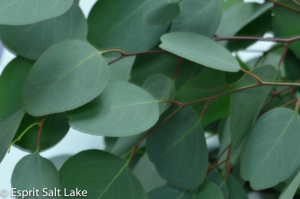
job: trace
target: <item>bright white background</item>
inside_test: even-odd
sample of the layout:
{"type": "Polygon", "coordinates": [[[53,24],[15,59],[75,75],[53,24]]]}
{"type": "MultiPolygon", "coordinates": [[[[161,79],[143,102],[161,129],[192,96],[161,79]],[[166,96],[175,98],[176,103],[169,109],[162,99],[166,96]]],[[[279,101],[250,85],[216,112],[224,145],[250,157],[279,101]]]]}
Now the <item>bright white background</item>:
{"type": "MultiPolygon", "coordinates": [[[[61,142],[51,149],[41,153],[42,156],[50,159],[61,156],[68,155],[72,155],[84,150],[89,149],[104,149],[105,145],[104,142],[103,137],[99,136],[94,136],[81,133],[71,129],[66,136],[61,142]]],[[[16,148],[12,146],[10,153],[6,155],[6,156],[0,165],[0,190],[5,189],[10,190],[11,186],[10,182],[12,174],[14,167],[19,160],[23,157],[29,153],[27,153],[16,148]]],[[[0,44],[0,75],[4,68],[15,56],[6,50],[2,48],[0,44]]],[[[80,5],[86,17],[87,16],[91,8],[96,0],[81,0],[80,5]]],[[[274,44],[271,42],[259,42],[249,48],[251,50],[265,50],[270,48],[274,44]]],[[[245,51],[238,53],[242,60],[246,61],[258,56],[262,53],[250,53],[245,51]]],[[[207,142],[209,147],[213,148],[218,146],[218,140],[217,136],[213,136],[208,138],[207,142]]],[[[249,194],[249,198],[258,199],[261,198],[254,192],[249,194]]],[[[8,196],[5,198],[13,198],[8,196]]],[[[273,36],[269,34],[268,37],[273,36]]],[[[247,2],[250,0],[244,0],[247,2]]],[[[263,2],[258,0],[257,2],[263,2]]]]}

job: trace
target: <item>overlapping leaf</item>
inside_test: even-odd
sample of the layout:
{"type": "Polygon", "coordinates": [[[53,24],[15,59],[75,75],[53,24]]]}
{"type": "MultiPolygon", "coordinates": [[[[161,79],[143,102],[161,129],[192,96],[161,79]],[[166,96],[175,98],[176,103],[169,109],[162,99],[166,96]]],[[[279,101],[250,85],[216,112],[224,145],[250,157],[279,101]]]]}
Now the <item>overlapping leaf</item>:
{"type": "Polygon", "coordinates": [[[187,192],[187,191],[176,188],[169,185],[165,185],[165,186],[160,187],[153,190],[149,193],[148,194],[148,198],[151,199],[191,199],[190,195],[187,192]]]}
{"type": "MultiPolygon", "coordinates": [[[[60,195],[62,196],[49,195],[49,197],[58,199],[59,198],[63,198],[62,186],[60,181],[59,174],[52,162],[40,156],[38,152],[34,153],[26,156],[19,161],[15,167],[13,172],[12,179],[12,187],[16,189],[15,191],[30,190],[38,190],[38,195],[40,199],[44,194],[43,190],[50,194],[50,190],[54,191],[56,187],[56,189],[61,189],[60,195]]],[[[31,195],[33,197],[37,197],[36,192],[33,192],[36,194],[35,196],[31,195]]]]}
{"type": "Polygon", "coordinates": [[[201,34],[210,37],[214,35],[219,25],[221,17],[221,12],[222,0],[185,0],[180,3],[180,13],[179,17],[172,22],[171,28],[171,32],[185,31],[186,32],[193,32],[201,34]]]}
{"type": "MultiPolygon", "coordinates": [[[[204,180],[208,163],[206,144],[203,131],[199,120],[190,107],[185,107],[178,112],[149,136],[146,141],[146,145],[147,153],[150,159],[154,164],[160,176],[168,182],[179,187],[186,189],[194,188],[200,185],[204,180]]],[[[172,107],[165,113],[165,117],[167,117],[176,110],[176,106],[172,107]]]]}
{"type": "MultiPolygon", "coordinates": [[[[243,91],[232,94],[230,104],[230,128],[231,140],[232,152],[233,156],[240,154],[240,150],[242,145],[258,115],[268,96],[272,87],[258,87],[256,88],[248,89],[243,91]]],[[[273,66],[269,65],[265,65],[254,69],[250,72],[252,73],[260,78],[265,81],[274,81],[276,74],[276,72],[273,66]]],[[[246,75],[239,81],[235,87],[237,89],[247,86],[251,85],[255,85],[257,82],[253,77],[246,75]]]]}
{"type": "Polygon", "coordinates": [[[231,72],[235,72],[239,71],[240,67],[238,63],[234,58],[227,50],[217,43],[207,37],[203,36],[199,34],[184,32],[177,33],[169,33],[161,37],[162,44],[160,44],[160,47],[165,50],[189,60],[205,66],[219,70],[231,72]]]}
{"type": "Polygon", "coordinates": [[[244,180],[249,180],[252,188],[257,189],[263,189],[275,186],[280,182],[286,179],[295,172],[295,171],[300,165],[300,154],[294,152],[299,148],[300,133],[299,135],[300,119],[298,114],[292,110],[285,108],[277,108],[269,111],[259,118],[252,129],[247,139],[241,155],[241,174],[244,180]]]}
{"type": "Polygon", "coordinates": [[[83,189],[87,190],[89,198],[106,199],[146,199],[147,197],[145,192],[141,184],[131,172],[128,167],[125,161],[107,152],[95,150],[91,150],[78,153],[66,161],[60,170],[60,175],[63,187],[64,187],[68,190],[75,190],[75,188],[83,189]]]}
{"type": "Polygon", "coordinates": [[[44,20],[55,17],[61,15],[70,9],[73,3],[73,0],[42,0],[44,1],[36,0],[1,0],[0,5],[0,24],[9,25],[22,25],[35,23],[44,20]]]}
{"type": "Polygon", "coordinates": [[[28,113],[35,116],[39,116],[71,110],[83,105],[89,102],[98,96],[105,88],[109,80],[109,70],[106,62],[99,52],[86,42],[75,40],[71,40],[67,41],[61,42],[52,46],[41,55],[30,72],[25,82],[23,93],[23,100],[28,113]]]}
{"type": "Polygon", "coordinates": [[[93,7],[88,17],[89,30],[88,35],[89,41],[102,50],[102,49],[117,48],[127,52],[132,51],[139,51],[148,50],[154,47],[159,41],[159,37],[166,32],[168,25],[158,26],[151,26],[146,24],[143,20],[143,16],[146,12],[156,8],[169,2],[166,0],[131,0],[127,1],[111,0],[103,0],[97,2],[93,7]],[[103,19],[105,20],[98,20],[103,19]]]}
{"type": "Polygon", "coordinates": [[[86,21],[82,12],[76,3],[74,3],[71,9],[63,15],[33,24],[20,26],[14,26],[4,25],[0,26],[0,37],[5,46],[17,54],[30,59],[36,59],[48,48],[52,45],[60,41],[72,39],[85,40],[87,35],[87,26],[86,21]]]}
{"type": "Polygon", "coordinates": [[[203,199],[201,198],[210,199],[224,199],[224,196],[222,192],[217,185],[208,180],[206,180],[197,190],[194,194],[193,192],[193,199],[203,199]]]}
{"type": "Polygon", "coordinates": [[[157,122],[159,115],[158,101],[145,91],[142,89],[132,84],[117,80],[111,80],[105,91],[97,98],[90,103],[83,107],[73,111],[68,114],[70,120],[70,124],[73,128],[86,133],[97,135],[112,136],[128,136],[138,134],[149,129],[157,122]]]}

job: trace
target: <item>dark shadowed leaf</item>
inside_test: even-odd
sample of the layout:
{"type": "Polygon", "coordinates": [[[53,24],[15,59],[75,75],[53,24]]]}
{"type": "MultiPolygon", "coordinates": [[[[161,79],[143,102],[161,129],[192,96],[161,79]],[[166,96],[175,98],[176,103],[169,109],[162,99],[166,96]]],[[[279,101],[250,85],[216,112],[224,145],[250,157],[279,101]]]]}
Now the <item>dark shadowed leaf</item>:
{"type": "MultiPolygon", "coordinates": [[[[69,129],[68,120],[63,112],[62,114],[56,114],[47,116],[42,128],[39,146],[39,150],[42,151],[54,146],[66,135],[69,129]]],[[[21,140],[15,143],[19,147],[23,149],[28,150],[32,152],[36,150],[37,137],[39,128],[37,124],[29,130],[21,139],[21,140]]],[[[21,123],[15,136],[14,140],[28,127],[33,124],[41,121],[44,117],[33,117],[29,115],[25,115],[21,123]]]]}
{"type": "Polygon", "coordinates": [[[189,60],[205,66],[219,70],[231,72],[235,72],[239,71],[240,67],[238,63],[232,55],[223,47],[219,44],[208,38],[199,34],[184,32],[178,33],[169,33],[161,37],[162,44],[159,44],[161,48],[170,52],[176,55],[180,56],[189,60]]]}
{"type": "Polygon", "coordinates": [[[149,193],[148,194],[148,199],[191,199],[190,195],[187,192],[187,191],[173,187],[169,185],[165,185],[165,186],[160,187],[153,190],[149,193]]]}
{"type": "Polygon", "coordinates": [[[8,149],[9,144],[13,141],[13,138],[20,124],[22,119],[25,112],[25,111],[26,110],[22,109],[13,114],[5,119],[1,120],[0,123],[0,164],[8,149]]]}
{"type": "Polygon", "coordinates": [[[113,137],[118,136],[128,136],[138,134],[149,129],[157,122],[159,115],[158,101],[144,90],[132,84],[117,80],[111,80],[105,91],[97,98],[90,103],[69,113],[70,123],[71,127],[80,131],[91,134],[109,136],[113,137]]]}
{"type": "Polygon", "coordinates": [[[114,48],[120,49],[127,52],[148,50],[154,47],[159,41],[159,37],[166,32],[168,25],[158,26],[151,26],[146,24],[143,20],[143,15],[148,11],[156,8],[169,2],[166,0],[131,0],[127,1],[111,0],[101,0],[94,5],[88,17],[88,23],[89,27],[88,40],[98,48],[102,50],[114,48]],[[105,20],[98,20],[103,19],[105,20]]]}
{"type": "Polygon", "coordinates": [[[0,37],[5,46],[17,54],[30,59],[36,59],[48,48],[52,45],[60,41],[72,39],[85,40],[87,35],[87,24],[84,16],[77,4],[73,4],[72,8],[67,12],[60,16],[36,23],[28,25],[18,26],[14,26],[4,25],[0,26],[0,37]]]}
{"type": "Polygon", "coordinates": [[[248,197],[246,193],[243,188],[234,177],[230,176],[229,176],[227,180],[227,183],[229,191],[229,199],[248,199],[248,197]]]}
{"type": "Polygon", "coordinates": [[[66,161],[60,170],[60,174],[62,185],[68,190],[74,190],[78,188],[82,190],[87,190],[88,196],[89,198],[106,199],[146,199],[147,197],[145,191],[140,183],[132,173],[124,160],[107,152],[95,150],[87,150],[79,153],[73,156],[66,161]]]}
{"type": "MultiPolygon", "coordinates": [[[[239,92],[232,94],[230,104],[230,128],[231,140],[232,152],[233,156],[239,156],[241,147],[243,144],[248,134],[268,96],[272,87],[266,86],[264,87],[260,87],[249,89],[239,92]]],[[[255,68],[250,72],[265,81],[274,81],[276,74],[275,68],[270,65],[266,65],[255,68]]],[[[246,75],[236,84],[235,89],[241,88],[247,86],[254,85],[258,82],[254,78],[248,75],[246,75]]]]}
{"type": "MultiPolygon", "coordinates": [[[[207,149],[203,131],[199,120],[190,107],[185,107],[178,112],[149,136],[146,140],[146,145],[147,153],[150,159],[154,164],[160,176],[168,182],[179,187],[186,189],[194,188],[201,184],[204,180],[208,163],[207,154],[207,149]]],[[[177,106],[173,106],[164,113],[164,117],[167,117],[176,110],[177,106]]]]}
{"type": "Polygon", "coordinates": [[[34,63],[34,62],[18,57],[17,57],[8,64],[5,68],[3,72],[0,77],[0,121],[11,115],[24,108],[24,105],[22,101],[22,91],[24,82],[26,77],[34,63]]]}
{"type": "Polygon", "coordinates": [[[34,23],[61,15],[70,9],[73,3],[73,0],[45,0],[41,1],[37,0],[1,0],[0,5],[0,24],[9,25],[21,25],[30,24],[34,23]]]}
{"type": "Polygon", "coordinates": [[[210,37],[215,34],[220,22],[221,16],[221,12],[222,0],[185,0],[180,3],[180,13],[179,17],[172,22],[171,28],[171,32],[176,32],[180,31],[189,32],[193,32],[201,34],[210,37]]]}
{"type": "Polygon", "coordinates": [[[146,24],[151,25],[163,25],[169,23],[177,17],[180,13],[179,3],[167,3],[147,12],[143,15],[143,18],[146,24]]]}
{"type": "Polygon", "coordinates": [[[89,102],[98,96],[105,88],[109,80],[109,72],[107,64],[100,52],[84,41],[74,40],[67,41],[61,42],[52,46],[41,55],[34,65],[27,78],[23,90],[23,100],[28,113],[35,116],[39,116],[71,110],[83,105],[89,102]]]}
{"type": "Polygon", "coordinates": [[[250,181],[250,184],[253,189],[264,189],[275,186],[280,182],[286,179],[293,174],[300,164],[300,154],[295,152],[299,147],[300,133],[299,135],[300,121],[299,115],[295,111],[285,108],[276,108],[269,111],[259,118],[254,125],[247,139],[241,155],[241,174],[244,180],[250,181]]]}
{"type": "MultiPolygon", "coordinates": [[[[50,197],[41,197],[45,194],[43,190],[47,192],[47,194],[51,194],[51,191],[55,191],[55,188],[61,190],[60,194],[63,195],[62,188],[58,172],[53,163],[47,159],[40,156],[38,152],[34,153],[26,156],[19,161],[15,167],[13,173],[11,182],[13,188],[16,188],[16,190],[34,190],[32,189],[38,190],[39,197],[36,195],[31,198],[53,198],[57,199],[59,198],[63,198],[62,196],[48,195],[50,197]]],[[[17,197],[20,198],[22,197],[17,197]]]]}

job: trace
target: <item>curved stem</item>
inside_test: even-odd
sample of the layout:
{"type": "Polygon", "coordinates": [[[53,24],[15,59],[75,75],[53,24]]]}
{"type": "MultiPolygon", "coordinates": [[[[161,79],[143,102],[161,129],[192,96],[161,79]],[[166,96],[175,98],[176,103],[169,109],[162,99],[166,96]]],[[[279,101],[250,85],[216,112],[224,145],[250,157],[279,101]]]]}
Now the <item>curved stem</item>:
{"type": "Polygon", "coordinates": [[[47,116],[44,116],[44,117],[39,124],[39,127],[37,139],[37,151],[39,151],[40,142],[40,138],[43,125],[47,116]]]}

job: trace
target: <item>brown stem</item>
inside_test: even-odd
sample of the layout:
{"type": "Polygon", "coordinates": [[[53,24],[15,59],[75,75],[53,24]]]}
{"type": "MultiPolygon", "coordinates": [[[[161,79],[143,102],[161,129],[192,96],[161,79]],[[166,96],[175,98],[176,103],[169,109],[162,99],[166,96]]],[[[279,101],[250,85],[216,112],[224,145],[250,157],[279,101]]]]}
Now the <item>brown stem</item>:
{"type": "Polygon", "coordinates": [[[300,36],[298,36],[290,38],[269,38],[257,37],[239,36],[227,37],[223,37],[215,35],[214,38],[215,41],[230,40],[247,41],[266,41],[282,43],[291,43],[300,40],[300,36]]]}
{"type": "Polygon", "coordinates": [[[182,62],[182,57],[177,57],[179,58],[178,62],[178,66],[177,67],[176,72],[173,78],[173,81],[174,83],[177,78],[179,74],[182,62]]]}
{"type": "Polygon", "coordinates": [[[39,126],[37,138],[37,146],[36,144],[37,148],[37,151],[39,151],[40,142],[40,138],[43,125],[47,116],[44,116],[44,117],[39,124],[39,126]]]}
{"type": "Polygon", "coordinates": [[[212,100],[207,100],[207,102],[202,112],[200,119],[202,121],[203,118],[206,112],[206,111],[210,104],[212,100]]]}
{"type": "Polygon", "coordinates": [[[277,67],[279,69],[284,59],[286,54],[289,47],[289,43],[285,43],[285,47],[283,52],[281,58],[277,67]]]}
{"type": "MultiPolygon", "coordinates": [[[[275,4],[276,5],[283,7],[295,12],[300,13],[300,11],[283,3],[273,0],[265,0],[267,1],[275,4]]],[[[293,2],[299,5],[299,3],[292,0],[293,2]]]]}
{"type": "Polygon", "coordinates": [[[257,80],[258,84],[262,84],[263,83],[261,79],[257,76],[248,71],[244,69],[241,69],[243,72],[257,80]]]}

